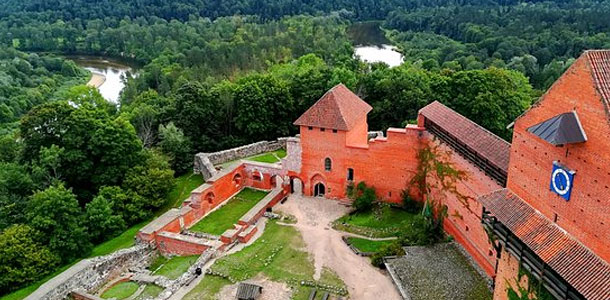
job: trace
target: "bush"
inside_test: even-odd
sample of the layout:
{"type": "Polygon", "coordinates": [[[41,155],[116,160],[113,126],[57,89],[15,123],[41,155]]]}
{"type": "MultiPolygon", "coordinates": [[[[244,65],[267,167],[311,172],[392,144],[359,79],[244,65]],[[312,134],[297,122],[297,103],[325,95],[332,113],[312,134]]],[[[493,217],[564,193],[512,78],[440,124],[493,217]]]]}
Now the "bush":
{"type": "Polygon", "coordinates": [[[422,203],[414,199],[409,195],[408,190],[404,189],[401,193],[401,195],[403,207],[407,212],[413,213],[417,213],[421,211],[423,206],[422,203]]]}
{"type": "Polygon", "coordinates": [[[413,220],[411,226],[408,230],[404,230],[403,234],[400,236],[399,240],[401,244],[406,246],[417,245],[429,245],[438,241],[442,237],[442,232],[440,224],[433,219],[421,215],[417,215],[413,220]]]}
{"type": "Polygon", "coordinates": [[[396,241],[392,243],[382,246],[382,248],[371,257],[371,263],[375,266],[379,268],[385,268],[384,261],[383,263],[383,258],[387,256],[400,255],[404,255],[405,253],[400,242],[396,241]]]}
{"type": "Polygon", "coordinates": [[[358,212],[368,211],[372,208],[374,203],[376,199],[376,193],[374,187],[367,187],[364,182],[360,182],[356,188],[355,195],[355,199],[353,205],[358,212]]]}

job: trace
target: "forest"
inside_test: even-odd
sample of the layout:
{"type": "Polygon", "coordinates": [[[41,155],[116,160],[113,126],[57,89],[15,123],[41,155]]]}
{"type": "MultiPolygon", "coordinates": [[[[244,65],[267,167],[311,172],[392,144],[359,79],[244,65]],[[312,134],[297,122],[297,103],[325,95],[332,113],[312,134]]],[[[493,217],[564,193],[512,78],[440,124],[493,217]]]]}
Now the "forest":
{"type": "Polygon", "coordinates": [[[292,122],[331,87],[342,82],[375,108],[369,115],[369,129],[383,130],[413,122],[419,109],[436,99],[509,141],[513,133],[505,127],[533,103],[585,49],[610,48],[610,1],[420,0],[346,1],[172,0],[120,1],[50,0],[7,0],[0,2],[0,296],[37,281],[58,268],[88,255],[92,248],[164,209],[176,176],[192,172],[192,154],[217,150],[298,133],[292,122]],[[61,55],[83,54],[126,59],[142,66],[136,77],[127,79],[118,104],[109,103],[95,89],[84,86],[90,74],[61,55]],[[405,64],[392,68],[380,63],[367,64],[354,57],[354,45],[347,31],[352,24],[364,21],[378,21],[387,37],[405,56],[405,64]]]}

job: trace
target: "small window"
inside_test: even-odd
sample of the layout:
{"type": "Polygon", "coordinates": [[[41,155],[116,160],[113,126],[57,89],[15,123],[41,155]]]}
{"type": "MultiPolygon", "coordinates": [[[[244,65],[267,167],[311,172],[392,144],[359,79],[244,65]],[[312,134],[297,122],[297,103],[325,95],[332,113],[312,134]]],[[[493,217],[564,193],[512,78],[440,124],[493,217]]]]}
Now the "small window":
{"type": "Polygon", "coordinates": [[[325,132],[325,128],[320,128],[320,131],[325,132]]]}
{"type": "Polygon", "coordinates": [[[310,126],[309,125],[308,130],[313,130],[313,128],[314,127],[310,126]]]}
{"type": "Polygon", "coordinates": [[[327,171],[331,171],[332,167],[332,163],[330,158],[325,158],[324,164],[325,166],[325,170],[327,171]]]}
{"type": "Polygon", "coordinates": [[[335,129],[332,130],[333,133],[337,133],[338,131],[335,129]]]}
{"type": "Polygon", "coordinates": [[[352,168],[348,168],[347,173],[347,180],[349,181],[353,181],[354,179],[354,170],[352,168]]]}

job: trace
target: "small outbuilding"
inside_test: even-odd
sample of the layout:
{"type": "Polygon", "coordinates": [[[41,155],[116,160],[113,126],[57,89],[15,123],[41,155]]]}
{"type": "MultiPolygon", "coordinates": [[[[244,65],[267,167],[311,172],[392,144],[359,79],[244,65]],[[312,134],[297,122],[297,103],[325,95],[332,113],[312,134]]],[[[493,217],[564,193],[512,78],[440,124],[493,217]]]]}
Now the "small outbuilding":
{"type": "Polygon", "coordinates": [[[258,299],[263,290],[262,286],[244,282],[240,282],[238,286],[237,293],[237,299],[240,300],[254,300],[258,299]]]}

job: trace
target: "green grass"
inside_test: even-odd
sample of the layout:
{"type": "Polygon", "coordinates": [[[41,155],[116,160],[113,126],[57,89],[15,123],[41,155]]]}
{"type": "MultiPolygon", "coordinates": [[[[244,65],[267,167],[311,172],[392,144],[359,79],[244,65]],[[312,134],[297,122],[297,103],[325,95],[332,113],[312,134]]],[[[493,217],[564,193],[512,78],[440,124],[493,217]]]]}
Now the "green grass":
{"type": "Polygon", "coordinates": [[[198,259],[199,255],[195,255],[191,256],[176,256],[171,258],[162,264],[161,268],[160,268],[152,274],[161,275],[166,277],[170,279],[175,279],[182,275],[183,273],[187,271],[190,266],[198,259]]]}
{"type": "MultiPolygon", "coordinates": [[[[232,279],[236,282],[246,280],[261,274],[273,281],[286,283],[294,289],[293,299],[307,299],[310,287],[300,286],[299,282],[306,280],[313,280],[314,268],[311,257],[304,251],[305,245],[299,232],[293,227],[280,225],[273,221],[269,221],[262,236],[251,245],[236,253],[221,258],[211,267],[212,271],[232,279]]],[[[232,284],[229,280],[216,276],[208,275],[187,295],[182,299],[215,299],[214,295],[225,285],[232,284]]],[[[345,287],[344,283],[333,273],[328,270],[324,269],[319,283],[336,286],[345,287]]]]}
{"type": "MultiPolygon", "coordinates": [[[[263,162],[268,163],[275,163],[281,161],[277,158],[283,158],[287,156],[286,150],[284,149],[279,149],[279,150],[268,152],[247,157],[241,159],[246,160],[253,161],[263,162]]],[[[241,160],[240,159],[236,159],[236,160],[229,161],[219,164],[219,166],[224,167],[226,167],[239,160],[241,160]]]]}
{"type": "Polygon", "coordinates": [[[366,239],[351,237],[348,238],[349,243],[362,252],[367,252],[371,253],[378,252],[383,246],[388,245],[394,242],[395,241],[390,240],[378,241],[374,241],[366,239]]]}
{"type": "Polygon", "coordinates": [[[263,198],[269,193],[267,192],[246,188],[231,199],[223,206],[211,213],[189,229],[192,231],[199,232],[203,232],[215,235],[220,235],[237,223],[239,219],[253,207],[263,198]]]}
{"type": "Polygon", "coordinates": [[[209,275],[205,275],[205,276],[196,287],[193,288],[182,300],[215,300],[219,299],[215,296],[224,286],[232,284],[229,280],[218,276],[209,275]]]}
{"type": "MultiPolygon", "coordinates": [[[[191,191],[203,183],[203,179],[201,175],[186,174],[176,178],[175,186],[168,195],[168,204],[158,211],[156,215],[160,215],[169,209],[178,206],[189,196],[191,191]]],[[[134,244],[134,238],[138,231],[150,221],[150,220],[132,226],[120,235],[99,245],[94,247],[89,257],[99,256],[109,254],[118,250],[130,247],[134,244]]],[[[0,300],[19,300],[23,299],[32,293],[43,284],[52,278],[58,275],[79,261],[79,259],[69,264],[63,266],[54,272],[35,282],[11,293],[0,297],[0,300]]]]}
{"type": "Polygon", "coordinates": [[[366,212],[358,212],[343,216],[334,222],[334,228],[340,230],[372,237],[383,237],[398,236],[401,230],[410,227],[413,219],[416,215],[408,212],[399,208],[395,208],[385,205],[384,206],[376,207],[370,211],[366,212]]]}
{"type": "Polygon", "coordinates": [[[275,151],[266,153],[252,157],[246,158],[248,160],[267,163],[275,163],[280,161],[280,159],[285,157],[286,155],[286,150],[282,149],[275,151]]]}
{"type": "Polygon", "coordinates": [[[163,288],[153,284],[148,284],[144,289],[141,294],[136,297],[135,300],[153,299],[157,297],[163,290],[163,288]]]}
{"type": "Polygon", "coordinates": [[[171,208],[180,206],[184,200],[188,198],[193,190],[204,183],[203,177],[199,174],[185,174],[176,178],[174,188],[169,192],[168,197],[167,205],[161,209],[157,215],[159,215],[163,213],[171,208]]]}
{"type": "Polygon", "coordinates": [[[138,290],[139,286],[137,283],[129,281],[125,282],[122,282],[115,285],[109,289],[102,293],[101,298],[106,299],[112,298],[121,299],[126,299],[132,295],[138,290]]]}
{"type": "Polygon", "coordinates": [[[109,254],[117,250],[132,247],[135,243],[135,236],[141,228],[145,226],[149,222],[147,221],[140,223],[135,225],[129,228],[118,236],[99,245],[94,247],[89,257],[101,256],[109,254]]]}
{"type": "Polygon", "coordinates": [[[160,255],[148,266],[148,270],[149,270],[153,272],[163,265],[168,261],[168,258],[165,257],[161,255],[160,255]]]}

